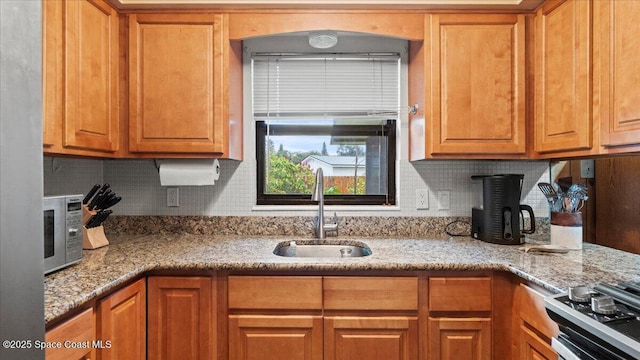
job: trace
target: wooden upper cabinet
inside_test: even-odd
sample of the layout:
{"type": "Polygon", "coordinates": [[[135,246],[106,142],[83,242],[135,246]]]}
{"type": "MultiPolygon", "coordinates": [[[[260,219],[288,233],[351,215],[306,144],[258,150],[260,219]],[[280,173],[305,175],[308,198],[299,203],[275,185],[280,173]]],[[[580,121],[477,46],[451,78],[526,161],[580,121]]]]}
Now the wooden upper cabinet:
{"type": "Polygon", "coordinates": [[[171,153],[224,153],[228,144],[228,125],[225,88],[227,69],[224,59],[228,51],[225,26],[222,14],[131,14],[129,21],[129,151],[134,152],[171,153]]]}
{"type": "Polygon", "coordinates": [[[118,75],[118,16],[116,11],[103,0],[84,0],[80,1],[45,1],[43,7],[43,87],[44,91],[43,122],[45,152],[87,155],[112,156],[119,146],[118,75]]]}
{"type": "Polygon", "coordinates": [[[608,150],[613,152],[616,146],[640,144],[640,39],[637,35],[640,31],[640,1],[620,1],[610,0],[594,2],[594,47],[599,47],[600,75],[596,80],[600,84],[601,108],[601,128],[602,144],[608,150]]]}
{"type": "Polygon", "coordinates": [[[548,2],[536,13],[536,59],[535,63],[536,81],[535,85],[536,95],[535,123],[536,141],[535,151],[543,153],[563,151],[592,149],[593,145],[591,71],[591,35],[592,1],[561,0],[548,2]]]}
{"type": "Polygon", "coordinates": [[[523,158],[526,151],[525,106],[525,15],[496,15],[478,14],[474,15],[430,15],[426,28],[424,49],[425,63],[425,115],[426,119],[425,134],[426,157],[457,154],[483,155],[493,157],[502,154],[519,154],[523,158]]]}

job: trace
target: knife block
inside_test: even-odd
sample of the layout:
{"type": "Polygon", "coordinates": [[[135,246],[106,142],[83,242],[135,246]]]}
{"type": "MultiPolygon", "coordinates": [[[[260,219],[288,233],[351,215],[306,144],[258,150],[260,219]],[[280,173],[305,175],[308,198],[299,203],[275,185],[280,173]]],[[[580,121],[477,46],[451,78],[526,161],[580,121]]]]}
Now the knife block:
{"type": "Polygon", "coordinates": [[[92,211],[88,210],[87,206],[83,204],[82,209],[83,237],[83,249],[96,249],[110,244],[104,232],[104,228],[102,225],[88,229],[84,226],[91,217],[96,214],[96,211],[92,211]]]}

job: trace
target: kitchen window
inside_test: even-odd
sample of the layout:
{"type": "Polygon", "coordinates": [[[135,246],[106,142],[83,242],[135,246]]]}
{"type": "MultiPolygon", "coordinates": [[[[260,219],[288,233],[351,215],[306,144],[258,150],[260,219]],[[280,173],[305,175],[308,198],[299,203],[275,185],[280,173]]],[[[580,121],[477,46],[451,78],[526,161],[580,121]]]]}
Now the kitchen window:
{"type": "Polygon", "coordinates": [[[399,119],[400,103],[399,91],[400,55],[392,53],[367,53],[349,54],[253,53],[252,58],[252,94],[256,136],[257,180],[257,205],[312,205],[311,194],[315,181],[315,169],[322,168],[324,173],[325,203],[339,205],[396,205],[396,127],[399,119]]]}

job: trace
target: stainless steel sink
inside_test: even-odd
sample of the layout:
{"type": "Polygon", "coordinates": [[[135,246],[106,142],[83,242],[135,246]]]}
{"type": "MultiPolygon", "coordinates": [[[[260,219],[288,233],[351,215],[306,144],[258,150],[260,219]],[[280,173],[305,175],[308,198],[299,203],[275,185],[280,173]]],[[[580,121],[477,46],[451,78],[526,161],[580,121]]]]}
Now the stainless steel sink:
{"type": "Polygon", "coordinates": [[[362,257],[371,255],[372,251],[365,243],[358,241],[329,241],[323,240],[323,242],[303,240],[297,240],[295,241],[283,241],[277,245],[273,252],[275,255],[287,257],[298,257],[337,258],[362,257]]]}

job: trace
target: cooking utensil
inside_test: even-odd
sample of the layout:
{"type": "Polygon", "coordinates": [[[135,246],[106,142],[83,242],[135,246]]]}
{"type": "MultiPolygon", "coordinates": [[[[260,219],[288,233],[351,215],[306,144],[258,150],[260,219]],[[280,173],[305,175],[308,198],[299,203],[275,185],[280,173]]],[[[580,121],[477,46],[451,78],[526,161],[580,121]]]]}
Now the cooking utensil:
{"type": "Polygon", "coordinates": [[[93,198],[89,204],[88,207],[89,210],[93,210],[96,206],[96,204],[100,199],[103,193],[104,194],[110,187],[109,183],[105,183],[93,198]]]}
{"type": "Polygon", "coordinates": [[[108,202],[107,200],[103,206],[103,209],[107,209],[117,204],[122,198],[119,196],[113,196],[108,202]]]}
{"type": "Polygon", "coordinates": [[[101,197],[95,205],[97,209],[105,209],[105,203],[109,202],[115,195],[111,190],[107,190],[101,197]]]}
{"type": "Polygon", "coordinates": [[[545,196],[550,206],[553,206],[554,202],[556,198],[556,192],[551,185],[552,184],[542,182],[537,184],[539,185],[538,186],[542,192],[545,196]]]}
{"type": "Polygon", "coordinates": [[[100,226],[105,219],[112,213],[112,210],[102,210],[104,211],[100,211],[94,215],[89,219],[85,225],[87,229],[96,227],[100,226]]]}
{"type": "Polygon", "coordinates": [[[86,205],[100,188],[100,184],[95,184],[92,188],[87,194],[82,201],[82,204],[86,205]]]}

